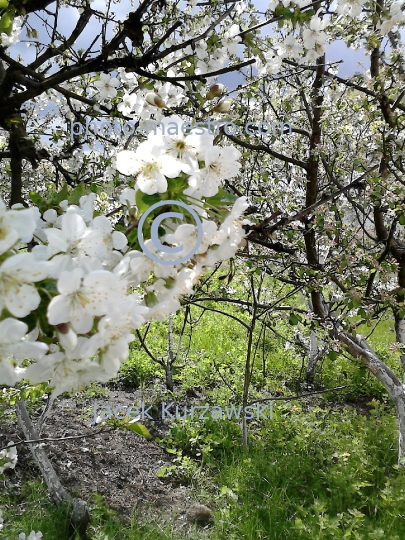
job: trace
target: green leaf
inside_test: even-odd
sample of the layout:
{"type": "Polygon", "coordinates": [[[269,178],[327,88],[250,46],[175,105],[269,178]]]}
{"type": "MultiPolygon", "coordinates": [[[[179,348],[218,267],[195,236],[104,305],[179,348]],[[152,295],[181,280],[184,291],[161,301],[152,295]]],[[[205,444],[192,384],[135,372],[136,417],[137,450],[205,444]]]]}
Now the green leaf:
{"type": "Polygon", "coordinates": [[[353,298],[351,302],[353,307],[356,308],[361,307],[362,304],[361,299],[357,298],[353,298]]]}
{"type": "Polygon", "coordinates": [[[8,0],[0,0],[0,9],[2,9],[7,8],[9,4],[8,0]]]}
{"type": "Polygon", "coordinates": [[[220,187],[218,194],[212,197],[206,199],[206,201],[210,204],[214,206],[227,206],[234,203],[238,197],[235,195],[227,192],[221,188],[220,187]]]}
{"type": "Polygon", "coordinates": [[[174,278],[170,277],[169,277],[164,280],[165,282],[165,288],[169,289],[169,290],[174,288],[175,284],[176,284],[176,280],[174,278]]]}
{"type": "Polygon", "coordinates": [[[282,14],[287,20],[292,18],[294,14],[294,13],[289,10],[291,9],[286,8],[284,10],[283,8],[282,14]]]}
{"type": "Polygon", "coordinates": [[[29,198],[30,198],[34,205],[38,206],[44,203],[45,202],[42,196],[35,192],[30,192],[29,194],[29,198]]]}
{"type": "MultiPolygon", "coordinates": [[[[138,240],[138,230],[139,229],[135,228],[127,235],[128,244],[130,245],[132,249],[134,249],[138,250],[140,248],[138,240]]],[[[143,234],[146,239],[150,237],[150,228],[143,227],[143,234]]]]}
{"type": "Polygon", "coordinates": [[[151,436],[147,428],[143,425],[136,422],[134,423],[130,423],[126,424],[127,428],[144,437],[149,439],[151,436]]]}
{"type": "Polygon", "coordinates": [[[327,354],[328,358],[332,360],[333,361],[337,359],[338,357],[338,353],[335,351],[333,350],[331,351],[327,354]]]}
{"type": "Polygon", "coordinates": [[[13,20],[12,16],[10,16],[10,12],[9,11],[5,13],[4,13],[0,21],[0,32],[3,32],[10,36],[12,28],[13,20]]]}
{"type": "Polygon", "coordinates": [[[68,193],[67,184],[65,184],[61,190],[57,193],[53,194],[51,200],[53,204],[57,205],[61,202],[65,200],[68,200],[69,195],[68,193]]]}
{"type": "Polygon", "coordinates": [[[168,179],[168,192],[175,194],[183,193],[184,189],[188,188],[188,183],[186,179],[184,178],[175,178],[171,179],[168,179]]]}
{"type": "Polygon", "coordinates": [[[70,194],[68,198],[69,205],[70,204],[78,205],[81,197],[86,194],[85,193],[85,186],[83,182],[81,182],[70,194]]]}
{"type": "Polygon", "coordinates": [[[160,478],[164,476],[167,470],[167,466],[164,466],[158,471],[157,476],[160,478]]]}
{"type": "Polygon", "coordinates": [[[136,205],[141,213],[145,212],[149,207],[163,199],[162,195],[168,195],[166,194],[161,194],[157,193],[152,195],[148,195],[144,193],[140,190],[139,189],[136,193],[136,205]]]}
{"type": "Polygon", "coordinates": [[[144,296],[144,300],[146,304],[148,307],[152,307],[158,303],[158,300],[155,293],[153,292],[149,292],[144,296]]]}
{"type": "Polygon", "coordinates": [[[297,325],[299,321],[297,316],[293,313],[290,313],[289,320],[289,324],[292,325],[297,325]]]}

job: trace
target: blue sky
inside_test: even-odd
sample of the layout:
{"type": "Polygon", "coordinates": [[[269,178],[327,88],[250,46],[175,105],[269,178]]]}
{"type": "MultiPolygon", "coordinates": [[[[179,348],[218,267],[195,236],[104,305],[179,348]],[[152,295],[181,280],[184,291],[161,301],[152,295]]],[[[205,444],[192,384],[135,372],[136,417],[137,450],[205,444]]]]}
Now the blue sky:
{"type": "MultiPolygon", "coordinates": [[[[356,72],[363,72],[369,69],[369,58],[364,53],[364,49],[354,50],[349,48],[342,42],[335,42],[327,46],[327,61],[336,62],[341,61],[339,68],[339,75],[343,77],[348,77],[352,75],[356,72]]],[[[63,35],[68,35],[74,28],[79,16],[77,11],[71,8],[62,7],[59,16],[59,29],[63,35]]],[[[78,39],[75,46],[76,49],[87,48],[91,40],[98,32],[100,28],[99,24],[92,18],[91,22],[88,26],[87,30],[78,39]]],[[[35,51],[34,47],[27,48],[26,43],[21,42],[11,48],[10,53],[15,58],[19,53],[27,64],[35,59],[35,51]]],[[[243,76],[236,73],[220,76],[219,81],[225,83],[231,91],[239,84],[243,83],[243,76]]],[[[118,19],[124,20],[128,11],[130,5],[128,1],[123,2],[113,5],[112,10],[115,12],[118,19]]],[[[39,33],[40,38],[42,42],[49,42],[42,21],[33,17],[31,19],[34,26],[39,33]]],[[[255,0],[254,3],[258,10],[264,14],[269,4],[269,0],[255,0]]],[[[91,4],[94,9],[102,9],[106,6],[104,0],[96,0],[91,4]]],[[[270,35],[270,27],[264,27],[262,30],[262,35],[270,35]]],[[[24,40],[24,35],[20,37],[24,40]]],[[[260,16],[264,19],[264,15],[260,16]]],[[[405,30],[403,34],[405,37],[405,30]]]]}

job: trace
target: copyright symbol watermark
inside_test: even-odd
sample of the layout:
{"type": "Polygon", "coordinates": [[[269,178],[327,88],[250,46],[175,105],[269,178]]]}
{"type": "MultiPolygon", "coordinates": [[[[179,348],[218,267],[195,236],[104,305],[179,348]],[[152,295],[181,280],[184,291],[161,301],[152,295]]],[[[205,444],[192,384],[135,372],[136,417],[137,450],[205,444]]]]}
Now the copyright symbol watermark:
{"type": "MultiPolygon", "coordinates": [[[[138,225],[138,240],[144,254],[156,262],[165,265],[176,265],[187,261],[196,253],[202,243],[203,233],[202,224],[198,215],[195,210],[185,203],[180,201],[172,200],[164,200],[156,203],[149,207],[143,214],[138,225]],[[173,205],[182,207],[193,216],[197,228],[198,234],[196,243],[192,250],[179,259],[167,261],[159,258],[149,251],[145,244],[143,236],[143,228],[145,221],[151,212],[160,207],[168,205],[173,205]]],[[[151,226],[151,240],[155,248],[165,253],[173,254],[183,252],[184,245],[173,247],[164,246],[159,239],[158,232],[159,227],[164,219],[169,218],[176,218],[183,221],[184,217],[182,213],[178,212],[165,212],[155,217],[151,226]]]]}

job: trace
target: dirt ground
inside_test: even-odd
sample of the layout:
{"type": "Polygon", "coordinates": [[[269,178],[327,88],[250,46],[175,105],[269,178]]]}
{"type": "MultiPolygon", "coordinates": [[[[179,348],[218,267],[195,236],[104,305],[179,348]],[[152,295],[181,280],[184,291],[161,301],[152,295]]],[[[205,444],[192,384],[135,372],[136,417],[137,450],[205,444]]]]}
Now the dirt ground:
{"type": "MultiPolygon", "coordinates": [[[[196,500],[192,493],[190,486],[172,483],[156,475],[163,466],[172,464],[173,456],[167,453],[153,438],[162,438],[169,427],[155,414],[156,420],[147,420],[141,421],[149,430],[153,437],[148,440],[131,431],[115,430],[94,435],[102,426],[93,424],[94,414],[94,402],[97,401],[97,408],[107,406],[114,408],[120,405],[127,407],[139,402],[151,403],[153,399],[153,391],[147,395],[138,391],[118,390],[106,390],[106,396],[86,399],[61,397],[55,401],[42,432],[41,438],[57,438],[89,434],[87,437],[62,441],[47,442],[44,448],[63,486],[73,495],[89,501],[94,493],[102,495],[108,505],[123,517],[130,517],[133,510],[157,508],[159,519],[175,520],[178,525],[186,524],[186,511],[196,500]]],[[[18,490],[25,475],[39,477],[40,473],[26,445],[20,445],[18,449],[18,462],[15,470],[6,476],[6,486],[18,490]]],[[[15,420],[2,425],[0,436],[0,448],[12,440],[16,442],[24,438],[15,420]]],[[[30,415],[34,425],[42,412],[43,406],[30,415]]]]}

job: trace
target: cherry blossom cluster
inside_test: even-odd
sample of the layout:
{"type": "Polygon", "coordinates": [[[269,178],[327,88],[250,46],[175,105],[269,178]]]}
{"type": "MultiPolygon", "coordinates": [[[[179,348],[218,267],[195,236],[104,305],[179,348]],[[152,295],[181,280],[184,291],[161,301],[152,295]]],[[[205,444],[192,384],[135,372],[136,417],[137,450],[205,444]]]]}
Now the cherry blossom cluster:
{"type": "MultiPolygon", "coordinates": [[[[347,33],[344,29],[354,22],[363,24],[361,32],[366,40],[368,34],[375,32],[381,37],[386,35],[396,27],[405,23],[405,16],[400,2],[388,1],[378,12],[378,20],[371,19],[370,14],[375,15],[372,2],[365,0],[337,0],[333,11],[321,7],[315,12],[311,8],[311,3],[304,0],[271,0],[267,11],[279,20],[280,34],[277,28],[269,49],[256,54],[257,67],[260,74],[280,72],[283,59],[293,59],[304,63],[313,62],[324,54],[327,42],[338,38],[335,30],[339,25],[343,30],[343,38],[347,33]]],[[[199,39],[193,44],[180,49],[176,38],[170,37],[167,41],[168,46],[174,45],[176,50],[164,58],[160,67],[167,70],[167,77],[173,77],[193,65],[198,76],[223,69],[229,57],[237,57],[250,42],[242,32],[247,32],[248,28],[242,29],[241,23],[245,22],[243,16],[249,13],[253,16],[252,7],[245,1],[240,1],[235,4],[234,15],[240,24],[230,24],[230,20],[222,20],[219,26],[219,40],[199,39]],[[186,63],[179,69],[175,67],[184,58],[186,63]]],[[[180,36],[184,39],[204,34],[210,27],[213,21],[207,8],[204,16],[195,17],[195,1],[191,0],[183,11],[178,14],[184,19],[180,36]]],[[[116,97],[120,79],[125,78],[129,84],[137,82],[133,73],[123,74],[124,69],[120,68],[119,78],[102,73],[94,85],[101,102],[116,97]]],[[[144,99],[144,91],[134,93],[127,91],[118,110],[124,114],[134,111],[144,120],[149,118],[151,111],[144,99]]],[[[1,31],[0,38],[2,46],[8,47],[18,42],[21,31],[22,17],[14,17],[13,25],[7,33],[1,31]]],[[[184,98],[178,88],[170,95],[175,86],[164,83],[156,90],[166,102],[178,103],[184,98]]],[[[152,73],[159,68],[152,63],[147,69],[152,73]]],[[[80,7],[77,12],[81,14],[84,8],[80,7]]]]}
{"type": "MultiPolygon", "coordinates": [[[[335,13],[326,15],[321,8],[313,15],[303,10],[309,5],[303,0],[297,0],[293,2],[289,0],[283,0],[281,4],[278,0],[272,0],[269,9],[276,16],[285,15],[286,19],[282,25],[282,33],[267,52],[263,53],[256,58],[256,65],[260,75],[280,73],[283,59],[295,60],[300,63],[312,63],[322,56],[326,50],[327,41],[333,41],[340,37],[346,37],[336,35],[336,28],[338,24],[344,28],[352,23],[353,19],[359,19],[366,23],[366,13],[370,4],[367,0],[338,0],[335,9],[335,13]],[[292,13],[296,9],[303,9],[301,21],[295,19],[292,13]]],[[[405,24],[405,15],[400,3],[391,2],[381,11],[375,29],[379,37],[386,36],[394,27],[405,24]]],[[[367,33],[362,31],[364,39],[367,33]]]]}
{"type": "Polygon", "coordinates": [[[41,540],[43,536],[43,533],[39,531],[37,532],[36,532],[32,530],[28,536],[23,532],[19,534],[18,539],[19,540],[41,540]]]}
{"type": "MultiPolygon", "coordinates": [[[[17,461],[17,450],[14,446],[9,449],[4,449],[0,451],[0,476],[5,470],[10,469],[14,469],[16,465],[17,461]]],[[[0,512],[0,531],[1,529],[1,510],[0,512]]],[[[11,440],[7,446],[14,444],[11,440]]]]}
{"type": "Polygon", "coordinates": [[[0,200],[0,384],[12,386],[23,378],[35,383],[48,382],[55,395],[96,381],[105,382],[117,374],[120,364],[129,357],[129,345],[134,339],[134,331],[150,320],[163,321],[169,314],[178,311],[182,296],[190,294],[202,273],[219,261],[233,257],[245,236],[243,215],[248,205],[246,197],[237,198],[221,189],[222,181],[238,174],[240,153],[233,147],[216,147],[213,135],[205,131],[201,136],[193,132],[171,135],[170,124],[183,123],[179,117],[169,117],[163,121],[168,133],[153,133],[133,151],[125,150],[117,155],[117,168],[122,173],[136,177],[136,182],[123,190],[120,197],[126,221],[126,226],[114,225],[108,218],[95,212],[96,197],[94,193],[80,197],[77,205],[65,200],[41,213],[38,207],[24,208],[21,204],[9,209],[0,200]],[[189,250],[190,245],[195,245],[197,228],[186,211],[183,219],[169,218],[161,222],[159,237],[161,243],[179,248],[176,254],[158,251],[149,235],[155,217],[152,213],[144,225],[145,245],[162,263],[153,260],[140,250],[137,227],[142,213],[158,200],[185,201],[201,218],[203,233],[202,241],[193,257],[180,264],[175,261],[189,250]]]}

